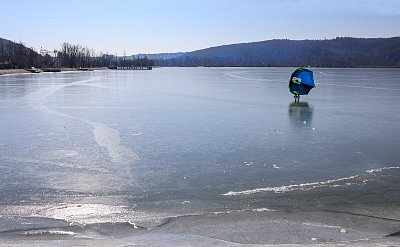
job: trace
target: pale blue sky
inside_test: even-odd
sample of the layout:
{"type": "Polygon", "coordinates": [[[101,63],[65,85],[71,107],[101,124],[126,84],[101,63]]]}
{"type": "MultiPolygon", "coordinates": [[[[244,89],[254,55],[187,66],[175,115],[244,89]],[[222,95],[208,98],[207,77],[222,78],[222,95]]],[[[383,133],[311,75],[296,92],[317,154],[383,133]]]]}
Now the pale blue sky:
{"type": "Polygon", "coordinates": [[[366,37],[387,37],[400,36],[400,0],[204,0],[200,1],[180,0],[110,0],[106,1],[100,0],[36,0],[0,0],[1,14],[0,37],[16,41],[22,40],[29,47],[53,49],[59,48],[62,42],[66,41],[87,46],[96,50],[121,55],[125,50],[127,54],[190,51],[207,47],[234,43],[286,38],[291,39],[316,39],[333,38],[339,36],[366,37]]]}

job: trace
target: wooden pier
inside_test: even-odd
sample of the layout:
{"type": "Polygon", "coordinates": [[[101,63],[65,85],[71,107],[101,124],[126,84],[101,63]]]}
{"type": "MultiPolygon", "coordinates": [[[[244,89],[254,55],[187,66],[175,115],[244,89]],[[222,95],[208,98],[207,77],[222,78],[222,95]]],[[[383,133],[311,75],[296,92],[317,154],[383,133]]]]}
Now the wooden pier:
{"type": "Polygon", "coordinates": [[[152,70],[152,66],[134,66],[126,67],[114,66],[110,66],[109,69],[116,70],[152,70]]]}

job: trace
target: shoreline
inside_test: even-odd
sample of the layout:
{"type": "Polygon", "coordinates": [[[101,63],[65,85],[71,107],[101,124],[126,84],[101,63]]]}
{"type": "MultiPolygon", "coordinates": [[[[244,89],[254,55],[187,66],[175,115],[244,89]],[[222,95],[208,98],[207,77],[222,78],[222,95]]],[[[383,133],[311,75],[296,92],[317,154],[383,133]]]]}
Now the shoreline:
{"type": "MultiPolygon", "coordinates": [[[[24,74],[31,74],[33,73],[28,70],[30,69],[3,69],[1,70],[0,71],[0,76],[3,75],[24,74]]],[[[60,68],[61,71],[59,72],[65,72],[74,71],[78,72],[79,71],[86,71],[105,70],[109,70],[109,68],[105,67],[95,67],[93,68],[87,68],[87,70],[83,70],[78,68],[60,68]]],[[[39,73],[58,73],[56,72],[48,72],[42,71],[40,70],[42,69],[36,68],[41,71],[41,72],[39,73]]]]}
{"type": "MultiPolygon", "coordinates": [[[[154,68],[194,68],[198,67],[209,68],[293,68],[297,66],[151,66],[154,68]]],[[[28,71],[32,69],[0,69],[0,76],[4,75],[23,74],[30,74],[35,72],[28,71]]],[[[95,67],[93,68],[59,68],[61,71],[58,72],[71,72],[88,71],[107,70],[111,69],[107,67],[95,67]]],[[[396,69],[400,68],[400,67],[311,67],[317,69],[326,69],[324,68],[333,69],[396,69]]],[[[35,68],[40,72],[37,73],[50,73],[48,72],[58,73],[53,71],[43,71],[39,68],[35,68]]],[[[46,69],[48,68],[43,68],[46,69]]]]}

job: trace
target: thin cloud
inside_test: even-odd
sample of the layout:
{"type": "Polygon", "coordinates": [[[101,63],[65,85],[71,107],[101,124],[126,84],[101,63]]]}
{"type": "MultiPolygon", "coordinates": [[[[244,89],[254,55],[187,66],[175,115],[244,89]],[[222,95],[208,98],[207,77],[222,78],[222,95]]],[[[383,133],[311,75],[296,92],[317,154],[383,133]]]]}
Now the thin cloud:
{"type": "Polygon", "coordinates": [[[69,21],[65,22],[46,22],[42,24],[49,25],[62,25],[77,24],[88,24],[87,22],[77,21],[69,21]]]}

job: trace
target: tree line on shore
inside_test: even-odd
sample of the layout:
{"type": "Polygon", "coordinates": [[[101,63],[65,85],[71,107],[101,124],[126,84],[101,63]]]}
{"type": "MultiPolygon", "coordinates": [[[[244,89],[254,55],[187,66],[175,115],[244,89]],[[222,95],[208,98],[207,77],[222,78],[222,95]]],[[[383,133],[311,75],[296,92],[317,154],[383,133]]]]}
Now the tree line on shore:
{"type": "Polygon", "coordinates": [[[400,67],[400,37],[386,38],[359,38],[339,37],[334,39],[316,40],[293,40],[283,39],[218,46],[186,53],[179,53],[164,58],[150,53],[157,59],[149,59],[145,56],[120,56],[101,53],[96,53],[93,49],[77,44],[63,43],[59,49],[49,51],[42,49],[38,52],[32,48],[28,48],[21,42],[17,43],[0,38],[0,68],[28,68],[32,67],[43,68],[59,68],[63,67],[74,68],[109,67],[130,67],[134,66],[143,67],[156,65],[161,66],[183,66],[188,67],[197,66],[294,66],[329,67],[400,67]]]}
{"type": "Polygon", "coordinates": [[[42,49],[38,52],[33,48],[28,48],[21,42],[14,42],[0,38],[0,69],[24,69],[33,67],[40,68],[82,68],[105,67],[130,67],[135,66],[139,67],[152,66],[154,65],[154,61],[146,57],[140,58],[139,57],[135,58],[125,56],[121,57],[116,55],[105,54],[101,52],[97,54],[93,49],[77,44],[73,44],[66,42],[63,43],[60,48],[50,51],[42,49]]]}

